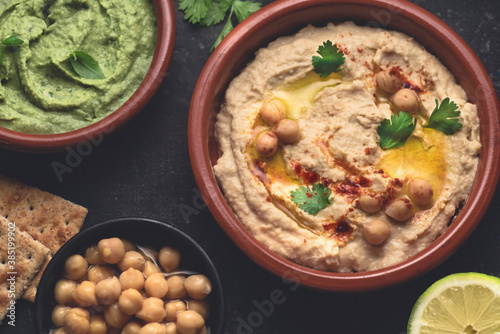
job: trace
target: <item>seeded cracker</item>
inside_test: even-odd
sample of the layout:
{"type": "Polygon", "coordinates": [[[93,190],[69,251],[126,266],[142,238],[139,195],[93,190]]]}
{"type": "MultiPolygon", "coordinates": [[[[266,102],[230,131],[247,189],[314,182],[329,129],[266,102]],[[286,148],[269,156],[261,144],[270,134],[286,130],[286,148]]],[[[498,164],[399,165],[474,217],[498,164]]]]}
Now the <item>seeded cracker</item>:
{"type": "Polygon", "coordinates": [[[50,249],[34,239],[27,233],[21,231],[11,222],[0,216],[0,322],[4,319],[11,304],[11,300],[16,301],[23,293],[41,267],[50,251],[50,249]],[[12,256],[15,251],[15,260],[12,260],[12,256]]]}
{"type": "MultiPolygon", "coordinates": [[[[17,227],[30,235],[35,239],[50,249],[50,254],[54,255],[61,246],[74,235],[79,232],[87,213],[87,209],[66,200],[60,197],[0,175],[0,216],[5,217],[10,221],[15,222],[17,227]]],[[[35,280],[34,284],[29,288],[24,297],[33,302],[36,294],[36,288],[39,283],[35,280]]]]}

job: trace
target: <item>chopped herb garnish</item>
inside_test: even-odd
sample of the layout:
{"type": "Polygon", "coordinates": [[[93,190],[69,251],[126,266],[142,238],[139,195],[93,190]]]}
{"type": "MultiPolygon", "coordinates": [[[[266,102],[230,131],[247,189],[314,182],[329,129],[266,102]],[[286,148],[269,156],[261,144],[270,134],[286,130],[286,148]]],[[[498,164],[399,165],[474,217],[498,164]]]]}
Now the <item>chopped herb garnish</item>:
{"type": "MultiPolygon", "coordinates": [[[[22,45],[24,42],[24,41],[14,36],[11,36],[1,42],[0,43],[1,44],[8,47],[14,47],[22,45]]],[[[2,58],[3,60],[1,49],[0,47],[0,67],[2,64],[2,58]]]]}

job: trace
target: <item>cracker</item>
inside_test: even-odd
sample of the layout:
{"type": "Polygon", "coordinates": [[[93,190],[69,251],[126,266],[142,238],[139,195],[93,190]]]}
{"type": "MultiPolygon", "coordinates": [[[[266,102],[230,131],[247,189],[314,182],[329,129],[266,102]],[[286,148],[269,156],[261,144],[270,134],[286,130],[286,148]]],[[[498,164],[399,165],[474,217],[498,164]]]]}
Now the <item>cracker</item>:
{"type": "Polygon", "coordinates": [[[15,301],[20,297],[34,277],[44,262],[45,259],[50,252],[50,249],[34,239],[27,233],[20,230],[15,223],[9,221],[0,216],[0,322],[4,319],[15,301]]]}
{"type": "Polygon", "coordinates": [[[28,233],[36,240],[48,247],[51,251],[51,255],[54,255],[60,247],[80,230],[87,213],[87,209],[64,199],[60,197],[2,176],[0,176],[0,215],[15,223],[20,230],[28,233]]]}
{"type": "Polygon", "coordinates": [[[53,257],[49,254],[48,254],[44,261],[44,262],[38,272],[29,285],[25,291],[22,296],[22,298],[34,303],[37,291],[37,288],[39,284],[42,275],[45,269],[52,258],[53,257]]]}
{"type": "MultiPolygon", "coordinates": [[[[16,223],[16,226],[22,231],[28,233],[32,237],[50,249],[50,254],[53,256],[62,245],[79,231],[87,214],[87,209],[64,199],[60,197],[0,175],[0,216],[16,223]]],[[[47,263],[38,275],[38,280],[35,280],[28,290],[24,298],[33,302],[35,297],[39,279],[47,263]]]]}

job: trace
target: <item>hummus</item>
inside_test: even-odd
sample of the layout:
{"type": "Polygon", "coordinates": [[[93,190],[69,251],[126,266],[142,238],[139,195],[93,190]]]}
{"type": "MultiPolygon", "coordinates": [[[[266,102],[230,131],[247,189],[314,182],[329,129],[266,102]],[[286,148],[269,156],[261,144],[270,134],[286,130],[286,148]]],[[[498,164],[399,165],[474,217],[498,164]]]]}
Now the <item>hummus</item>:
{"type": "Polygon", "coordinates": [[[221,154],[214,171],[228,202],[243,225],[262,243],[275,253],[299,264],[326,271],[350,272],[374,270],[398,263],[422,250],[444,231],[457,210],[466,199],[475,176],[481,146],[479,140],[479,123],[476,106],[467,101],[467,95],[440,61],[406,34],[377,28],[363,27],[347,22],[319,28],[308,26],[293,36],[281,37],[256,53],[256,57],[230,85],[216,122],[216,134],[221,154]],[[284,117],[297,123],[301,136],[288,142],[279,138],[276,152],[256,152],[261,134],[278,133],[272,121],[263,121],[263,105],[277,101],[286,109],[284,117]],[[382,122],[404,109],[417,119],[416,128],[402,146],[385,150],[381,148],[378,130],[382,122]],[[346,57],[341,71],[322,78],[314,72],[311,60],[320,45],[328,40],[334,42],[346,57]],[[447,98],[458,105],[462,127],[451,135],[424,126],[438,103],[447,98]],[[330,203],[315,213],[308,213],[295,202],[292,194],[302,187],[307,187],[306,196],[314,197],[315,186],[323,186],[330,203]],[[416,105],[408,108],[395,100],[401,89],[415,97],[416,105]],[[396,89],[386,88],[392,79],[396,82],[396,89]],[[385,82],[376,76],[382,72],[388,75],[385,82]]]}
{"type": "Polygon", "coordinates": [[[36,0],[10,1],[0,3],[0,41],[14,35],[25,42],[19,47],[2,47],[3,62],[0,68],[0,126],[19,132],[39,134],[50,134],[71,131],[87,126],[104,118],[123,104],[139,86],[148,71],[154,52],[156,40],[156,19],[151,0],[72,0],[68,1],[36,0]],[[86,79],[76,74],[69,61],[69,55],[75,51],[82,51],[90,55],[98,62],[104,73],[106,79],[86,79]]]}

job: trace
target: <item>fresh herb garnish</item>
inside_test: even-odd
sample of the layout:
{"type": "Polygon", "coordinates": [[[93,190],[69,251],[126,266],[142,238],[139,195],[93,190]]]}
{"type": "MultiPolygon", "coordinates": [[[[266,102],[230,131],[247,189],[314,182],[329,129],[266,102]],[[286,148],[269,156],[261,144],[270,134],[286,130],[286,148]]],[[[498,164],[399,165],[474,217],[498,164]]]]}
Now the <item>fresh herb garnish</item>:
{"type": "Polygon", "coordinates": [[[74,51],[69,56],[71,64],[76,73],[82,77],[88,79],[104,79],[105,77],[98,63],[94,58],[87,54],[81,51],[74,51]]]}
{"type": "Polygon", "coordinates": [[[445,98],[442,102],[440,106],[436,98],[436,106],[431,115],[429,121],[422,127],[428,128],[432,128],[441,131],[447,135],[451,135],[458,131],[462,128],[462,124],[459,121],[458,117],[461,113],[458,109],[458,107],[455,102],[449,100],[449,98],[445,98]]]}
{"type": "Polygon", "coordinates": [[[312,59],[313,66],[316,73],[320,74],[320,77],[324,78],[334,72],[338,72],[342,70],[338,68],[344,64],[345,58],[343,52],[338,49],[339,48],[328,39],[322,46],[319,46],[317,52],[321,56],[313,56],[312,59]]]}
{"type": "MultiPolygon", "coordinates": [[[[8,47],[14,47],[22,45],[24,42],[24,41],[14,36],[11,36],[1,42],[0,43],[1,44],[8,47]]],[[[1,47],[0,50],[0,67],[2,64],[2,56],[1,47]]]]}
{"type": "Polygon", "coordinates": [[[377,132],[380,137],[380,147],[384,150],[395,148],[403,145],[414,130],[416,126],[417,122],[416,118],[410,116],[408,112],[402,111],[397,114],[393,114],[390,119],[384,119],[378,127],[377,132]]]}
{"type": "Polygon", "coordinates": [[[226,16],[227,12],[229,11],[228,18],[223,28],[211,49],[212,52],[227,34],[234,28],[232,21],[234,14],[240,23],[254,12],[261,8],[262,4],[255,1],[231,0],[179,0],[179,10],[184,11],[184,19],[193,24],[199,24],[205,26],[210,26],[218,24],[222,22],[226,16]]]}
{"type": "Polygon", "coordinates": [[[331,191],[329,188],[320,183],[312,184],[312,188],[307,187],[303,186],[291,192],[291,201],[298,205],[298,207],[309,214],[314,215],[332,203],[329,198],[331,191]]]}

